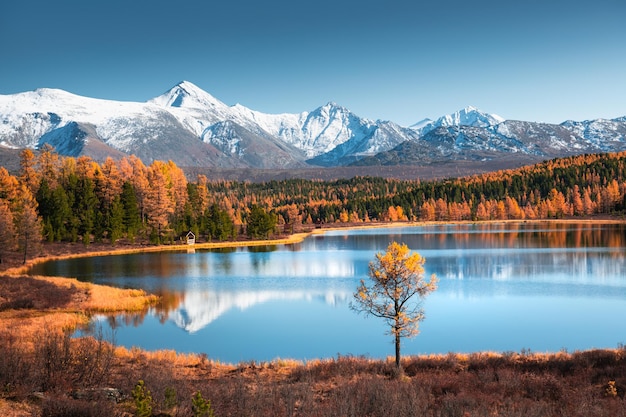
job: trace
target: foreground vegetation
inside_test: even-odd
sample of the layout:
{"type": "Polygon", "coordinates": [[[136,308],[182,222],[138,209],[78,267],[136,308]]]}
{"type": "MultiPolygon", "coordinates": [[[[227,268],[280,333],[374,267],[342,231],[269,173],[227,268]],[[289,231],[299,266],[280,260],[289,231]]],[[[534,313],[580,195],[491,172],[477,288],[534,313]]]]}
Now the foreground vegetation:
{"type": "Polygon", "coordinates": [[[0,413],[5,416],[33,415],[50,416],[107,416],[136,415],[189,416],[197,415],[234,416],[268,415],[275,416],[538,416],[626,416],[626,353],[625,349],[552,354],[514,353],[498,354],[494,353],[458,354],[403,358],[404,377],[397,379],[394,362],[352,357],[341,357],[304,363],[277,360],[269,363],[245,363],[233,366],[212,362],[203,356],[181,355],[168,351],[152,353],[113,347],[101,338],[70,339],[68,334],[58,334],[49,331],[36,335],[32,350],[23,349],[10,330],[4,328],[0,343],[0,382],[3,388],[0,413]],[[198,409],[198,399],[204,407],[198,409]]]}

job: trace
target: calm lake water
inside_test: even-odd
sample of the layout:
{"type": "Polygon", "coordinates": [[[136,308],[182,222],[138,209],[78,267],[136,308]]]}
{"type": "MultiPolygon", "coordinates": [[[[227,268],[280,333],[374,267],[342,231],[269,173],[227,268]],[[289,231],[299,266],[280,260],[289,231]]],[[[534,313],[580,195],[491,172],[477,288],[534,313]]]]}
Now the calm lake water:
{"type": "Polygon", "coordinates": [[[427,316],[417,338],[403,340],[402,354],[412,354],[483,351],[551,351],[617,347],[626,341],[626,227],[617,224],[505,223],[470,225],[445,225],[336,231],[310,237],[300,244],[209,251],[156,253],[88,258],[42,263],[31,273],[75,277],[81,280],[121,287],[140,288],[163,297],[163,304],[138,315],[96,317],[106,332],[113,327],[116,344],[153,350],[172,349],[181,352],[207,353],[208,357],[222,362],[265,361],[280,358],[309,359],[353,355],[383,358],[393,354],[392,340],[380,319],[358,315],[348,307],[360,279],[367,277],[368,263],[392,241],[403,242],[426,258],[425,273],[439,276],[439,288],[422,303],[427,316]]]}

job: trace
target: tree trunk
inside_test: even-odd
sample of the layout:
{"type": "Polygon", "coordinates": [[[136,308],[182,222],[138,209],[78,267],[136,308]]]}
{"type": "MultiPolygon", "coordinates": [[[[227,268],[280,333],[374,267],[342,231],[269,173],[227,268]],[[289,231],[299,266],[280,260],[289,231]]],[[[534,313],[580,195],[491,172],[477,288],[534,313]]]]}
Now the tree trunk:
{"type": "Polygon", "coordinates": [[[400,357],[401,359],[401,354],[400,347],[401,349],[400,340],[400,335],[398,331],[396,331],[395,338],[395,362],[398,373],[399,376],[401,372],[401,364],[400,357]]]}
{"type": "Polygon", "coordinates": [[[24,265],[26,264],[28,248],[28,242],[29,238],[28,236],[28,232],[25,233],[24,251],[23,263],[24,265]]]}

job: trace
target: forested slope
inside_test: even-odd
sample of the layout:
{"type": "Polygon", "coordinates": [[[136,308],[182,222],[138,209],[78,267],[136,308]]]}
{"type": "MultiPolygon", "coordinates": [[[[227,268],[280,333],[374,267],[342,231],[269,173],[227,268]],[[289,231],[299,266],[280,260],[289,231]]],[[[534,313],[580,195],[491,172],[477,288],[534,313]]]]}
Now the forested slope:
{"type": "Polygon", "coordinates": [[[407,180],[361,177],[331,181],[294,179],[258,183],[216,180],[200,175],[190,181],[174,162],[155,161],[147,167],[135,156],[116,161],[110,158],[99,164],[88,157],[60,157],[49,147],[36,156],[27,149],[20,154],[20,173],[14,176],[0,166],[0,241],[5,242],[0,253],[19,249],[25,256],[42,240],[76,242],[115,242],[121,239],[156,243],[173,242],[192,229],[201,240],[231,240],[239,237],[264,238],[277,234],[289,233],[322,224],[394,221],[444,221],[510,219],[541,219],[621,213],[626,207],[626,153],[584,155],[557,159],[530,166],[468,177],[434,181],[407,180]]]}

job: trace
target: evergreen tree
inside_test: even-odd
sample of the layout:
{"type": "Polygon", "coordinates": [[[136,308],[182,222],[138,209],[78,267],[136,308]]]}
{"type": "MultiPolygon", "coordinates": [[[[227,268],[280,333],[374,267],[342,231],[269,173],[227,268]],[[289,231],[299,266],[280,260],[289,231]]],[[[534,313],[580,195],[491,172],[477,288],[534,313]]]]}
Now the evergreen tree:
{"type": "Polygon", "coordinates": [[[261,207],[257,205],[253,205],[250,210],[247,220],[247,228],[246,228],[248,236],[255,238],[268,238],[270,234],[274,232],[277,224],[277,216],[272,213],[268,213],[261,207]]]}
{"type": "Polygon", "coordinates": [[[73,210],[73,214],[78,220],[78,234],[80,234],[85,245],[89,244],[91,240],[91,235],[95,230],[97,220],[98,220],[96,216],[98,212],[99,203],[96,197],[94,183],[90,178],[85,177],[78,179],[73,210]]]}
{"type": "Polygon", "coordinates": [[[77,204],[77,196],[79,185],[79,179],[74,170],[68,172],[63,179],[62,183],[62,187],[65,191],[68,201],[69,213],[66,220],[67,237],[72,243],[77,241],[81,222],[78,211],[77,204]]]}
{"type": "Polygon", "coordinates": [[[215,203],[207,211],[206,216],[206,226],[205,231],[209,238],[222,241],[236,238],[236,227],[228,212],[219,208],[215,203]]]}
{"type": "Polygon", "coordinates": [[[15,229],[18,240],[19,249],[23,254],[23,263],[25,264],[27,259],[30,254],[37,250],[41,242],[42,237],[41,224],[37,214],[37,202],[30,192],[26,185],[22,184],[19,196],[16,205],[14,216],[15,229]]]}
{"type": "Polygon", "coordinates": [[[42,178],[36,194],[36,198],[38,206],[38,212],[42,219],[43,227],[43,235],[49,242],[53,242],[55,239],[55,232],[52,226],[50,219],[54,212],[53,200],[52,195],[52,191],[48,185],[48,181],[44,178],[42,178]]]}
{"type": "Polygon", "coordinates": [[[60,241],[68,238],[68,220],[71,216],[71,209],[68,195],[62,186],[57,186],[54,190],[52,196],[54,211],[51,217],[51,224],[55,233],[55,240],[60,241]]]}
{"type": "Polygon", "coordinates": [[[37,194],[38,212],[42,219],[44,226],[44,237],[49,241],[62,241],[68,237],[67,225],[68,221],[71,216],[71,211],[67,194],[64,188],[58,184],[52,191],[49,186],[47,178],[42,178],[37,194]]]}
{"type": "Polygon", "coordinates": [[[141,218],[138,204],[133,184],[126,180],[123,185],[120,200],[123,210],[123,226],[127,236],[132,241],[137,234],[141,226],[141,218]]]}
{"type": "Polygon", "coordinates": [[[125,227],[124,226],[124,219],[125,213],[124,206],[121,200],[120,196],[116,196],[112,201],[109,213],[108,224],[108,228],[107,232],[111,244],[115,244],[123,235],[125,227]]]}

